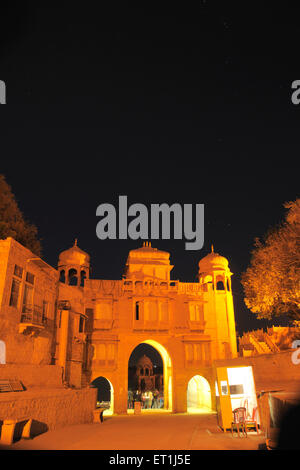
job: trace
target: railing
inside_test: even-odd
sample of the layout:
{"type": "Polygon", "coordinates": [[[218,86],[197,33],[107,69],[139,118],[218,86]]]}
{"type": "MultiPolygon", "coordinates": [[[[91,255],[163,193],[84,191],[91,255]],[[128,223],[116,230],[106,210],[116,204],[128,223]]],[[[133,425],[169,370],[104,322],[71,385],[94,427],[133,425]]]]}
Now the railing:
{"type": "Polygon", "coordinates": [[[179,285],[179,292],[184,293],[188,293],[186,294],[192,293],[190,294],[195,293],[197,294],[202,292],[202,285],[198,283],[184,283],[180,282],[179,285]]]}
{"type": "Polygon", "coordinates": [[[264,336],[264,340],[269,348],[270,348],[272,352],[280,352],[280,348],[275,344],[267,333],[265,333],[264,336]]]}
{"type": "Polygon", "coordinates": [[[260,354],[264,354],[269,353],[271,352],[268,346],[262,341],[258,341],[254,334],[250,334],[249,337],[250,343],[255,347],[256,351],[260,354]]]}
{"type": "Polygon", "coordinates": [[[182,283],[177,280],[149,280],[127,279],[122,279],[122,287],[123,291],[136,291],[137,289],[141,289],[145,291],[155,290],[159,290],[163,291],[184,293],[191,294],[197,294],[202,292],[202,286],[198,283],[182,283]]]}
{"type": "Polygon", "coordinates": [[[43,314],[43,310],[41,306],[35,305],[24,305],[22,309],[21,320],[20,318],[20,323],[27,323],[41,325],[46,325],[47,321],[47,317],[43,314]]]}

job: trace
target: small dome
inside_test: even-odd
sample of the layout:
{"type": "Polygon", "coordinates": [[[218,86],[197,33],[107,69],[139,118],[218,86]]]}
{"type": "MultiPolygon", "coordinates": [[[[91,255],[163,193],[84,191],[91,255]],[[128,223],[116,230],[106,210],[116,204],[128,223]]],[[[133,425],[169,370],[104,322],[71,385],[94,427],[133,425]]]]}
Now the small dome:
{"type": "Polygon", "coordinates": [[[87,253],[80,249],[77,245],[77,239],[76,239],[73,247],[64,251],[60,253],[59,258],[58,266],[73,265],[78,265],[85,266],[90,264],[90,257],[87,253]]]}
{"type": "Polygon", "coordinates": [[[144,355],[138,360],[137,365],[137,366],[141,366],[143,367],[147,366],[151,368],[153,367],[153,366],[152,362],[148,356],[144,355]]]}
{"type": "Polygon", "coordinates": [[[151,242],[144,242],[143,246],[139,248],[130,251],[127,260],[127,264],[131,263],[138,264],[169,264],[170,253],[158,249],[151,246],[151,242]]]}
{"type": "Polygon", "coordinates": [[[199,272],[207,272],[213,270],[228,270],[228,264],[229,266],[228,260],[224,257],[213,251],[213,245],[212,247],[212,252],[210,253],[199,261],[199,272]]]}

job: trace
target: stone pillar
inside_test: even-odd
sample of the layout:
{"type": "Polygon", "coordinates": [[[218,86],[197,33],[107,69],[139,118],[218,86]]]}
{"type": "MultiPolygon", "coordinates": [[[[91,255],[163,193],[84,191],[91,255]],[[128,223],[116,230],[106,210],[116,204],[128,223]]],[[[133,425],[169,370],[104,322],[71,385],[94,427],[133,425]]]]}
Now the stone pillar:
{"type": "Polygon", "coordinates": [[[125,385],[124,380],[119,380],[118,382],[117,389],[115,389],[114,398],[114,412],[117,414],[127,414],[128,397],[128,393],[127,388],[125,385]]]}
{"type": "Polygon", "coordinates": [[[116,377],[117,379],[115,383],[114,392],[114,412],[117,414],[127,414],[128,398],[128,363],[124,356],[123,358],[119,357],[118,369],[116,373],[116,377]]]}
{"type": "Polygon", "coordinates": [[[61,313],[60,329],[59,342],[59,348],[58,363],[63,369],[63,379],[67,378],[66,377],[66,359],[67,355],[68,337],[69,315],[69,310],[62,310],[61,313]]]}
{"type": "Polygon", "coordinates": [[[71,385],[77,388],[81,388],[82,368],[82,363],[78,361],[71,361],[70,364],[69,371],[70,369],[70,374],[69,381],[70,385],[71,385]]]}
{"type": "Polygon", "coordinates": [[[174,380],[173,387],[173,412],[176,413],[183,413],[187,412],[187,389],[186,382],[182,379],[180,380],[174,380]]]}

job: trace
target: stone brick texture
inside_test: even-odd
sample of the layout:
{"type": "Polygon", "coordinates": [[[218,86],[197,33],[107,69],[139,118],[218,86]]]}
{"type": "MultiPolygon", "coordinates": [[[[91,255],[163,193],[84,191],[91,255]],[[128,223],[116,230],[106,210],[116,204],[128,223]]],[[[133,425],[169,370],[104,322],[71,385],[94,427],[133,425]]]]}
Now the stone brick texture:
{"type": "Polygon", "coordinates": [[[96,405],[96,400],[97,390],[89,388],[78,390],[66,389],[50,390],[40,389],[22,392],[15,392],[0,394],[0,421],[9,418],[20,418],[25,417],[32,418],[39,429],[43,431],[51,430],[77,424],[93,423],[93,411],[96,405]]]}

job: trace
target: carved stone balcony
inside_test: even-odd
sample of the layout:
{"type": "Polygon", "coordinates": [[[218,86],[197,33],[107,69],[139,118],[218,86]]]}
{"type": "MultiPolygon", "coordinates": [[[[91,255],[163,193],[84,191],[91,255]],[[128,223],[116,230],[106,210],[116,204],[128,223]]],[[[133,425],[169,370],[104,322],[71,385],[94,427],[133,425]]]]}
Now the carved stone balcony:
{"type": "Polygon", "coordinates": [[[147,279],[148,280],[128,279],[122,279],[122,289],[123,293],[131,293],[138,294],[149,295],[149,293],[165,294],[174,292],[178,292],[179,281],[173,280],[156,280],[158,279],[153,280],[147,279]]]}
{"type": "Polygon", "coordinates": [[[202,332],[203,333],[205,329],[206,321],[202,320],[194,321],[196,320],[188,320],[189,329],[192,331],[198,332],[202,332]]]}
{"type": "Polygon", "coordinates": [[[47,322],[47,318],[43,314],[41,306],[35,305],[27,305],[23,307],[21,317],[19,325],[19,333],[20,333],[32,336],[38,333],[45,328],[47,322]]]}

